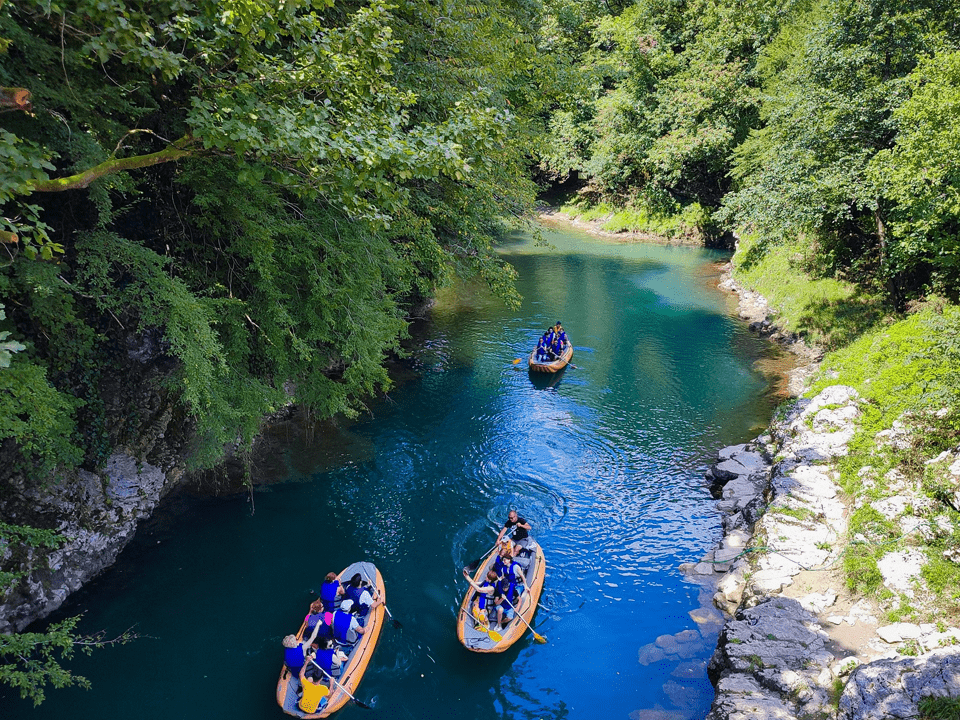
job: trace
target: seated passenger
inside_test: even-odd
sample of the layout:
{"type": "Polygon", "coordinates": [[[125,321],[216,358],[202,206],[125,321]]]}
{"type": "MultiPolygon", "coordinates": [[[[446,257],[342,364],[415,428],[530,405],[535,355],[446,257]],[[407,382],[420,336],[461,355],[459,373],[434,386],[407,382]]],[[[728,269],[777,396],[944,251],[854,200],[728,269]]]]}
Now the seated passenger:
{"type": "Polygon", "coordinates": [[[324,611],[322,600],[318,599],[311,603],[309,611],[304,620],[306,627],[305,634],[309,636],[314,630],[318,623],[322,626],[319,633],[320,637],[324,637],[324,628],[326,627],[323,623],[323,617],[324,611]]]}
{"type": "Polygon", "coordinates": [[[524,591],[527,589],[524,574],[522,568],[516,561],[511,550],[507,550],[496,561],[495,567],[498,567],[498,571],[500,578],[509,580],[524,591]]]}
{"type": "Polygon", "coordinates": [[[563,354],[565,348],[564,344],[561,340],[559,334],[556,334],[551,349],[555,357],[558,358],[563,354]]]}
{"type": "Polygon", "coordinates": [[[494,598],[497,611],[497,621],[501,628],[515,617],[520,598],[520,586],[515,582],[505,577],[497,582],[494,598]]]}
{"type": "Polygon", "coordinates": [[[312,664],[308,663],[301,668],[299,676],[301,682],[300,697],[298,703],[299,708],[305,713],[316,713],[329,694],[330,690],[326,683],[326,679],[312,664]]]}
{"type": "Polygon", "coordinates": [[[360,635],[364,634],[365,630],[360,624],[356,615],[349,611],[354,609],[351,602],[349,607],[345,610],[340,608],[332,613],[325,614],[325,622],[333,629],[333,639],[342,644],[349,645],[355,644],[358,640],[360,635]]]}
{"type": "Polygon", "coordinates": [[[485,581],[479,584],[474,581],[470,576],[465,567],[463,571],[464,576],[477,593],[476,598],[476,602],[472,609],[473,615],[481,625],[489,625],[489,621],[494,609],[493,596],[496,589],[498,578],[497,572],[494,569],[487,572],[485,581]]]}
{"type": "Polygon", "coordinates": [[[349,584],[345,585],[344,593],[347,599],[352,602],[353,607],[357,608],[357,613],[359,620],[362,626],[370,610],[383,603],[382,598],[375,601],[370,592],[371,586],[363,581],[360,573],[356,573],[351,579],[349,584]]]}
{"type": "Polygon", "coordinates": [[[324,642],[316,653],[314,661],[326,674],[326,676],[339,677],[342,671],[343,663],[347,661],[348,657],[340,648],[336,647],[332,639],[324,642]]]}
{"type": "Polygon", "coordinates": [[[547,360],[547,354],[549,346],[548,334],[546,331],[540,339],[537,345],[535,357],[538,362],[543,362],[547,360]]]}
{"type": "Polygon", "coordinates": [[[339,597],[343,594],[344,590],[338,581],[336,573],[331,572],[326,575],[324,582],[321,587],[320,596],[325,611],[329,613],[333,611],[337,604],[339,597]]]}
{"type": "Polygon", "coordinates": [[[314,650],[312,647],[320,627],[320,622],[315,627],[313,631],[306,640],[298,641],[296,636],[291,634],[285,637],[282,642],[284,649],[284,663],[291,671],[298,674],[309,658],[313,656],[314,650]]]}

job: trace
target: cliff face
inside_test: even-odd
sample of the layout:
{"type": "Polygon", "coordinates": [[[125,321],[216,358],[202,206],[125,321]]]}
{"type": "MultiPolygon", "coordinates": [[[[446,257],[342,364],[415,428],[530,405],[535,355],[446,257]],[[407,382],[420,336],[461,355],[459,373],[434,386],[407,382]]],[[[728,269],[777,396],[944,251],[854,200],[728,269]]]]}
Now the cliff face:
{"type": "MultiPolygon", "coordinates": [[[[29,522],[54,529],[66,539],[56,550],[31,549],[21,558],[17,558],[19,565],[30,569],[29,574],[8,593],[0,604],[0,632],[22,631],[33,620],[44,617],[60,607],[69,595],[114,562],[119,552],[134,535],[138,521],[150,515],[162,496],[177,483],[183,471],[175,469],[166,473],[156,466],[139,462],[129,454],[117,453],[110,457],[103,471],[97,474],[81,470],[58,485],[45,489],[21,487],[18,497],[4,504],[3,515],[11,522],[29,522]]],[[[4,559],[14,560],[9,549],[4,559]]]]}
{"type": "Polygon", "coordinates": [[[117,371],[103,375],[96,393],[105,427],[101,435],[115,450],[97,472],[80,469],[59,478],[40,479],[6,461],[0,469],[0,519],[10,524],[55,530],[65,539],[57,549],[0,546],[0,563],[4,569],[27,574],[0,599],[0,632],[21,631],[32,621],[46,616],[61,606],[67,596],[114,562],[120,551],[134,535],[138,521],[150,515],[161,498],[186,477],[184,459],[194,427],[180,412],[163,385],[177,365],[165,352],[158,331],[112,337],[106,349],[117,371]]]}

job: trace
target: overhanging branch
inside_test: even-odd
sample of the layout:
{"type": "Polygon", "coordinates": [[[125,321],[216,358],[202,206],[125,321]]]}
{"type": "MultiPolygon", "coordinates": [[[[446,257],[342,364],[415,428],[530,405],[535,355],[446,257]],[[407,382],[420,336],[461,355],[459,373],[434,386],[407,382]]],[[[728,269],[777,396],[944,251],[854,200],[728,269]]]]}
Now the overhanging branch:
{"type": "Polygon", "coordinates": [[[39,192],[59,192],[67,190],[87,188],[94,181],[106,175],[148,167],[180,159],[193,153],[190,147],[197,142],[194,138],[188,136],[178,140],[165,149],[155,153],[124,158],[111,158],[91,168],[68,177],[35,181],[29,185],[32,191],[39,192]]]}

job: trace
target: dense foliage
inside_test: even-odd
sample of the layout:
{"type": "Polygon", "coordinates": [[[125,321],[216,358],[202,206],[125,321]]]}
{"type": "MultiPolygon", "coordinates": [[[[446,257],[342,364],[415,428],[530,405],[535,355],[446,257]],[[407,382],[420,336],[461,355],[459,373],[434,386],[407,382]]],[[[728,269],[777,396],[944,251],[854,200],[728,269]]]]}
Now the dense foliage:
{"type": "Polygon", "coordinates": [[[388,384],[382,362],[404,336],[406,307],[431,293],[453,271],[479,275],[512,302],[511,269],[492,255],[491,244],[505,218],[529,218],[535,190],[526,173],[544,88],[555,81],[538,48],[539,5],[507,0],[468,7],[456,3],[288,1],[105,3],[82,0],[65,3],[8,2],[0,6],[0,35],[8,45],[0,79],[7,100],[18,87],[29,91],[28,106],[6,103],[0,145],[7,169],[0,177],[7,259],[0,273],[0,288],[10,317],[4,332],[25,345],[0,382],[1,437],[13,442],[22,467],[44,471],[76,464],[80,452],[94,466],[103,456],[103,442],[75,427],[74,414],[82,407],[87,425],[95,420],[100,372],[108,369],[101,347],[119,334],[162,330],[164,352],[179,362],[173,386],[205,440],[192,458],[202,465],[217,461],[226,442],[249,442],[263,416],[292,399],[323,416],[356,410],[367,395],[388,384]],[[45,416],[22,410],[40,405],[45,416]]]}
{"type": "MultiPolygon", "coordinates": [[[[118,444],[136,441],[139,398],[161,398],[196,440],[186,459],[201,467],[217,463],[228,445],[248,446],[264,416],[292,401],[321,416],[357,412],[370,395],[389,386],[384,358],[400,351],[408,314],[453,273],[479,276],[508,302],[516,302],[512,270],[492,253],[492,243],[506,222],[529,221],[536,187],[527,176],[538,138],[539,115],[558,81],[540,41],[541,5],[535,0],[496,0],[475,4],[420,0],[200,0],[63,0],[0,2],[0,249],[0,297],[6,316],[0,316],[0,501],[25,482],[43,483],[80,465],[96,469],[118,444]]],[[[0,678],[39,702],[44,684],[59,686],[80,681],[59,668],[76,638],[69,622],[41,635],[10,635],[0,646],[0,678]]],[[[26,547],[31,529],[2,526],[0,550],[26,547]]]]}
{"type": "Polygon", "coordinates": [[[810,258],[803,271],[826,277],[848,278],[897,307],[930,290],[955,297],[960,289],[958,266],[958,114],[960,28],[957,3],[941,0],[905,3],[888,0],[797,0],[792,2],[701,0],[639,0],[627,3],[559,3],[555,31],[573,51],[581,93],[571,93],[549,118],[550,137],[541,166],[556,177],[577,176],[584,185],[580,193],[636,222],[626,224],[637,229],[657,228],[648,218],[661,214],[679,216],[688,207],[704,208],[697,222],[707,234],[729,230],[758,239],[757,251],[802,239],[810,258]]]}

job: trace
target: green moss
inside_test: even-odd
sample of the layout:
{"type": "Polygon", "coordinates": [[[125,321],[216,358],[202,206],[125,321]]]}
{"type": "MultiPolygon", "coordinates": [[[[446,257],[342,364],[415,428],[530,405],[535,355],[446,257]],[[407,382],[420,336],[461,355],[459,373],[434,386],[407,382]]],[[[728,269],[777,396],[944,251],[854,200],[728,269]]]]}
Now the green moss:
{"type": "Polygon", "coordinates": [[[789,516],[802,521],[808,520],[815,517],[815,513],[807,508],[797,508],[785,506],[776,506],[768,509],[768,513],[774,513],[789,516]]]}

